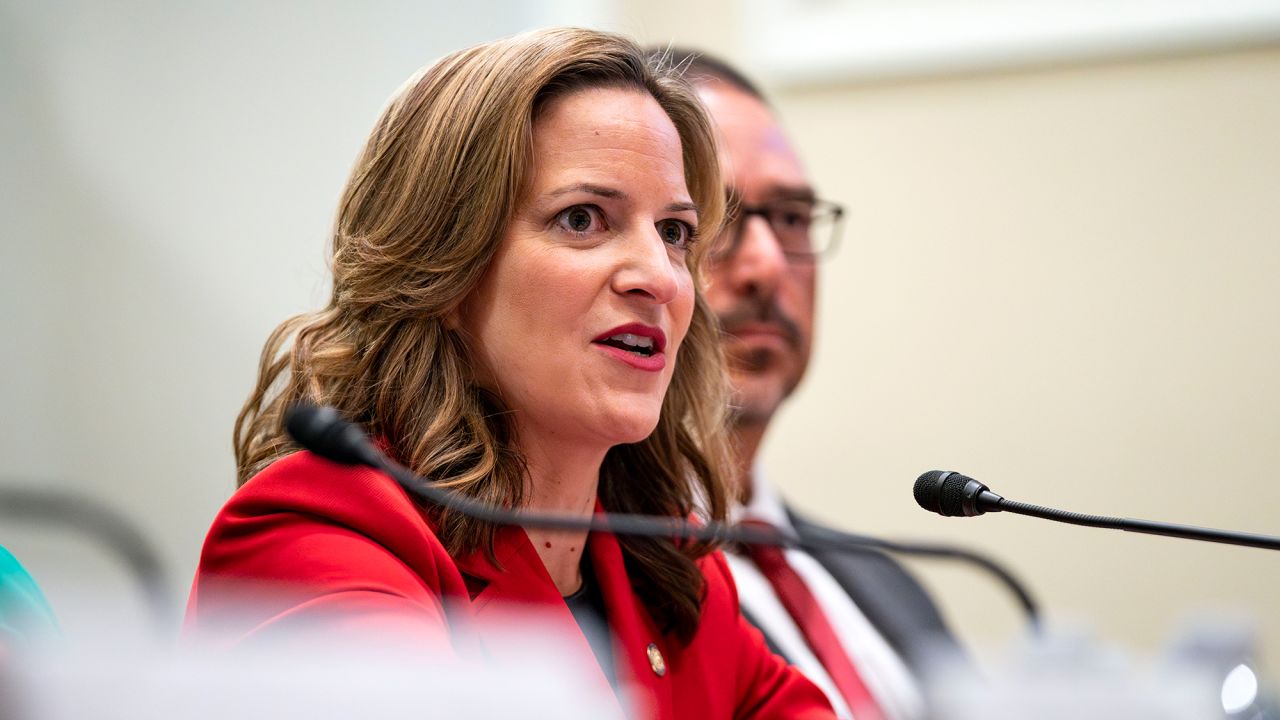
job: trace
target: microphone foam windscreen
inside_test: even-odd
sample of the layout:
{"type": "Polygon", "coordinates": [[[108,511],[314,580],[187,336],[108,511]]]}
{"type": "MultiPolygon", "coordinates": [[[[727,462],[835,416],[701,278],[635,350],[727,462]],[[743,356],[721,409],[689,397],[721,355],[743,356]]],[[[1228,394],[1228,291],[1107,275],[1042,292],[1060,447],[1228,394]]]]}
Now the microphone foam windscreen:
{"type": "Polygon", "coordinates": [[[286,429],[296,442],[304,448],[326,459],[345,465],[377,465],[369,459],[366,447],[369,443],[361,430],[343,419],[337,410],[331,407],[297,403],[286,411],[285,423],[286,429]]]}
{"type": "Polygon", "coordinates": [[[913,494],[917,503],[924,509],[935,513],[940,512],[939,500],[940,502],[939,482],[942,478],[950,473],[946,471],[933,470],[922,474],[917,479],[913,488],[913,494]]]}
{"type": "Polygon", "coordinates": [[[965,490],[970,478],[959,473],[951,472],[943,479],[941,485],[941,496],[939,504],[941,514],[949,516],[959,516],[966,515],[963,509],[965,497],[965,490]]]}

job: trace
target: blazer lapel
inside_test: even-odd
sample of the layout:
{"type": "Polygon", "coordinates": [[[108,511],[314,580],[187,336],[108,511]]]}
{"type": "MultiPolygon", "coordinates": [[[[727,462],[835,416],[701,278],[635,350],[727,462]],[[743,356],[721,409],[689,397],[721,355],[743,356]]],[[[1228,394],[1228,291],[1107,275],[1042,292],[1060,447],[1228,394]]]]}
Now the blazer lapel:
{"type": "MultiPolygon", "coordinates": [[[[666,665],[672,657],[663,635],[659,632],[650,616],[634,593],[624,563],[621,549],[615,536],[607,533],[592,533],[588,540],[591,562],[604,599],[608,623],[613,635],[613,652],[620,689],[629,707],[634,708],[640,717],[674,718],[672,684],[667,675],[672,669],[666,665]]],[[[597,503],[597,512],[603,511],[597,503]]]]}
{"type": "MultiPolygon", "coordinates": [[[[458,569],[468,578],[468,586],[477,581],[484,586],[471,599],[471,614],[475,625],[468,630],[480,638],[486,657],[500,660],[504,650],[515,650],[518,659],[528,659],[528,644],[512,644],[510,631],[514,628],[529,627],[531,615],[537,620],[539,635],[554,637],[559,646],[582,660],[581,670],[592,675],[584,680],[601,689],[609,687],[608,680],[601,669],[585,636],[558,591],[523,529],[509,526],[497,529],[494,544],[496,567],[482,550],[455,559],[458,569]]],[[[606,606],[611,607],[606,590],[606,606]]],[[[619,706],[618,717],[624,716],[619,706]]]]}
{"type": "MultiPolygon", "coordinates": [[[[472,597],[473,612],[480,618],[486,612],[507,604],[548,606],[548,610],[562,609],[566,618],[572,623],[572,617],[568,612],[550,577],[522,528],[509,526],[498,528],[494,538],[494,557],[498,563],[493,564],[482,550],[458,557],[455,561],[461,573],[481,582],[481,590],[472,597]]],[[[548,615],[560,615],[550,611],[548,615]]]]}

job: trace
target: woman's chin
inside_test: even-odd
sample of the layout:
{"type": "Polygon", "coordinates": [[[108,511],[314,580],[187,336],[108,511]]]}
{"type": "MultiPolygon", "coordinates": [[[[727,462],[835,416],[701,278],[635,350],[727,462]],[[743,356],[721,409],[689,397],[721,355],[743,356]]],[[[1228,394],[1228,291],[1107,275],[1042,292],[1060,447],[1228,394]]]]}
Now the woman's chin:
{"type": "Polygon", "coordinates": [[[610,440],[611,445],[631,444],[641,442],[650,436],[656,428],[659,420],[659,413],[641,414],[612,419],[609,423],[609,429],[607,436],[610,440]]]}

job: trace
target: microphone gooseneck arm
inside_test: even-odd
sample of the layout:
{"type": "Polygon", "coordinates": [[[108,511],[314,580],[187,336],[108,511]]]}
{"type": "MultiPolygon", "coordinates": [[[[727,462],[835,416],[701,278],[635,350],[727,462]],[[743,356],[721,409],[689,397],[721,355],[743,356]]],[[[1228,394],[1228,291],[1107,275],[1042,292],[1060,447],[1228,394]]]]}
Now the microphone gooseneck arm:
{"type": "Polygon", "coordinates": [[[758,544],[786,547],[800,547],[804,544],[796,536],[767,528],[734,526],[711,522],[699,525],[681,518],[619,513],[601,513],[586,517],[536,511],[516,511],[495,507],[453,491],[440,488],[393,460],[375,446],[357,425],[348,422],[332,407],[296,404],[286,414],[286,430],[304,448],[331,461],[349,465],[363,465],[386,473],[411,495],[419,501],[452,509],[470,517],[497,524],[561,530],[574,530],[711,542],[758,544]]]}
{"type": "Polygon", "coordinates": [[[771,528],[709,522],[697,524],[681,518],[619,513],[599,513],[586,518],[562,514],[533,511],[516,511],[491,506],[450,490],[442,489],[391,459],[374,445],[358,426],[343,419],[335,408],[297,403],[288,410],[285,423],[287,431],[302,447],[326,459],[348,465],[363,465],[386,473],[417,501],[449,508],[474,518],[497,524],[547,529],[571,530],[725,543],[846,552],[869,548],[903,554],[969,561],[993,573],[1015,595],[1034,629],[1038,626],[1038,606],[1024,587],[1007,571],[989,558],[963,549],[932,544],[895,542],[827,529],[803,539],[797,535],[771,528]]]}
{"type": "Polygon", "coordinates": [[[922,508],[946,516],[975,516],[990,512],[1006,512],[1082,526],[1102,528],[1274,550],[1280,550],[1280,537],[1136,519],[1084,514],[1013,501],[992,492],[982,483],[954,471],[929,471],[919,476],[914,487],[915,498],[922,508]]]}
{"type": "Polygon", "coordinates": [[[1130,532],[1245,546],[1274,550],[1280,550],[1280,537],[1129,518],[1121,518],[1078,513],[1014,501],[1002,498],[991,511],[1000,511],[1029,516],[1082,526],[1121,530],[1130,532]]]}
{"type": "Polygon", "coordinates": [[[88,496],[66,490],[16,486],[6,477],[0,488],[0,518],[8,518],[47,526],[60,524],[72,527],[85,534],[124,562],[141,589],[150,611],[150,618],[159,632],[170,632],[177,615],[177,608],[170,593],[168,578],[164,565],[156,551],[143,534],[130,520],[109,506],[88,496]]]}
{"type": "Polygon", "coordinates": [[[825,537],[830,543],[846,546],[863,546],[901,555],[929,557],[969,562],[990,573],[1013,595],[1034,629],[1039,628],[1040,616],[1039,605],[1025,585],[1009,571],[992,558],[979,552],[950,545],[922,542],[903,543],[855,534],[824,527],[810,529],[814,535],[825,537]]]}

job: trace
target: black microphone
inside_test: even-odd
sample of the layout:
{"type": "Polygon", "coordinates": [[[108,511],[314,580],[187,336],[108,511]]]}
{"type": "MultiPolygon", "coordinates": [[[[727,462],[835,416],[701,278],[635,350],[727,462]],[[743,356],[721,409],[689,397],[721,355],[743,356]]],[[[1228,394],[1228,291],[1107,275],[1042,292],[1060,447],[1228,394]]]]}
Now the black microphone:
{"type": "Polygon", "coordinates": [[[293,406],[286,412],[285,427],[289,434],[304,447],[329,460],[346,465],[364,465],[380,469],[382,462],[382,455],[357,425],[345,421],[336,409],[331,407],[298,404],[293,406]]]}
{"type": "Polygon", "coordinates": [[[343,419],[335,408],[298,403],[286,411],[285,428],[301,446],[321,457],[344,465],[362,465],[385,472],[414,497],[420,501],[453,509],[465,515],[496,524],[563,530],[571,530],[716,542],[732,542],[789,547],[801,547],[799,538],[771,528],[730,526],[713,522],[699,525],[681,518],[619,513],[599,513],[586,518],[564,514],[533,511],[514,511],[488,505],[454,491],[442,489],[394,461],[374,445],[360,427],[343,419]]]}
{"type": "Polygon", "coordinates": [[[977,516],[989,511],[999,511],[999,503],[1004,498],[991,492],[984,484],[954,471],[935,471],[924,472],[917,480],[913,489],[914,498],[922,508],[946,516],[977,516]]]}
{"type": "Polygon", "coordinates": [[[957,472],[936,470],[924,473],[916,481],[913,490],[916,501],[924,509],[946,516],[975,516],[990,512],[1007,512],[1088,527],[1095,527],[1276,550],[1280,550],[1280,537],[1135,519],[1082,514],[1008,500],[988,489],[984,484],[957,472]]]}
{"type": "Polygon", "coordinates": [[[371,442],[361,428],[343,419],[335,408],[298,403],[286,411],[285,428],[302,447],[326,459],[345,465],[363,465],[386,473],[411,495],[420,501],[453,509],[468,516],[497,524],[549,529],[570,530],[739,544],[751,544],[815,550],[848,551],[869,548],[895,553],[933,557],[971,562],[992,573],[1013,592],[1034,628],[1038,622],[1038,607],[1028,591],[1007,571],[989,558],[965,549],[934,544],[897,542],[828,530],[804,541],[797,535],[773,528],[708,522],[699,525],[682,518],[620,513],[599,513],[587,518],[562,514],[531,511],[513,511],[488,505],[456,492],[442,489],[392,460],[371,442]]]}

